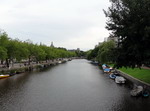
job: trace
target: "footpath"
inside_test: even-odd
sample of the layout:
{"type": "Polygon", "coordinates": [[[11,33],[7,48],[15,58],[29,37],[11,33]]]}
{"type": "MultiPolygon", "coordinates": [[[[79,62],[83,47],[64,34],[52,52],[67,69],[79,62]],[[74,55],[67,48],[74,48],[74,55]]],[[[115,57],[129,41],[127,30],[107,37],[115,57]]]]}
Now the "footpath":
{"type": "Polygon", "coordinates": [[[31,71],[37,68],[41,68],[50,66],[65,62],[68,60],[63,59],[65,60],[55,60],[51,61],[53,60],[47,61],[43,61],[39,63],[33,62],[30,63],[30,65],[25,63],[16,63],[12,64],[14,65],[10,64],[10,67],[4,67],[4,65],[1,65],[0,68],[0,74],[8,74],[13,75],[17,73],[21,73],[29,71],[31,71]]]}

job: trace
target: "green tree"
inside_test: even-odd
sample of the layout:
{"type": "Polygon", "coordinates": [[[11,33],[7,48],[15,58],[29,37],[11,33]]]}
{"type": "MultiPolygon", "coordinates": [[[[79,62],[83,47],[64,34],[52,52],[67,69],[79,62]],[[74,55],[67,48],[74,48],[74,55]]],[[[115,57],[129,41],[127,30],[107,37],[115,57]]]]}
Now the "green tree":
{"type": "MultiPolygon", "coordinates": [[[[17,39],[15,40],[10,39],[8,42],[7,47],[6,45],[9,62],[10,60],[12,63],[13,66],[14,60],[16,60],[20,61],[22,58],[22,56],[21,56],[23,52],[24,48],[23,50],[21,46],[22,43],[18,40],[17,39]]],[[[8,62],[7,64],[9,64],[8,62]]]]}
{"type": "MultiPolygon", "coordinates": [[[[2,47],[1,51],[3,52],[0,52],[4,54],[3,57],[0,58],[5,58],[6,59],[6,63],[7,67],[9,67],[8,54],[6,54],[6,51],[9,51],[7,50],[7,46],[9,42],[9,40],[8,36],[5,32],[1,34],[0,37],[0,46],[2,47]],[[6,57],[4,56],[7,55],[6,57]]],[[[3,63],[3,60],[0,62],[3,63]]]]}
{"type": "Polygon", "coordinates": [[[38,45],[34,45],[32,50],[33,54],[34,58],[35,56],[36,62],[41,62],[39,61],[45,60],[46,54],[44,50],[39,46],[38,45]]]}
{"type": "Polygon", "coordinates": [[[140,67],[143,64],[150,63],[150,49],[147,47],[149,47],[150,39],[150,0],[109,0],[111,1],[111,5],[108,10],[109,11],[104,11],[106,16],[108,19],[106,28],[112,31],[112,35],[118,37],[119,42],[118,44],[118,48],[117,50],[118,54],[116,62],[117,62],[117,67],[126,66],[133,67],[137,66],[136,65],[140,67]]]}
{"type": "Polygon", "coordinates": [[[91,53],[88,53],[88,59],[96,60],[98,55],[99,47],[100,46],[95,46],[95,48],[94,49],[89,52],[91,53]]]}
{"type": "Polygon", "coordinates": [[[7,56],[7,51],[6,47],[8,43],[9,39],[7,34],[6,33],[2,33],[0,36],[0,58],[2,65],[3,63],[3,62],[6,58],[7,60],[8,54],[7,56]]]}
{"type": "Polygon", "coordinates": [[[103,42],[99,47],[99,49],[97,58],[100,63],[103,63],[114,62],[115,58],[114,53],[115,45],[114,41],[110,41],[106,42],[103,42]]]}
{"type": "Polygon", "coordinates": [[[0,36],[0,46],[5,47],[7,46],[9,39],[7,34],[6,33],[2,33],[0,36]]]}
{"type": "Polygon", "coordinates": [[[64,48],[61,48],[49,47],[45,45],[39,44],[41,45],[35,44],[33,44],[31,40],[28,40],[23,42],[18,39],[12,39],[7,37],[9,36],[5,33],[2,33],[0,36],[0,59],[2,63],[5,59],[7,67],[9,67],[10,62],[11,62],[13,66],[14,61],[15,62],[19,62],[23,60],[28,60],[28,62],[29,66],[31,61],[36,61],[37,63],[41,61],[50,60],[60,58],[65,58],[75,56],[75,52],[71,52],[64,48]]]}
{"type": "Polygon", "coordinates": [[[7,57],[7,49],[5,49],[5,48],[0,46],[0,59],[2,62],[1,62],[3,65],[3,62],[7,57]]]}

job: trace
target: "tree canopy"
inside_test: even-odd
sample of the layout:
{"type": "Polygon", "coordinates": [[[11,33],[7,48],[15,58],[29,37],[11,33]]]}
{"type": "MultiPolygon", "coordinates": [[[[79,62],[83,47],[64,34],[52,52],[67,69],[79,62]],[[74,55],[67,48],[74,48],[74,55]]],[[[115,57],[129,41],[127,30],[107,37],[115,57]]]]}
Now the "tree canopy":
{"type": "Polygon", "coordinates": [[[150,0],[109,0],[111,1],[111,5],[108,9],[107,11],[104,11],[106,16],[108,19],[106,27],[107,29],[112,31],[112,36],[118,37],[119,42],[118,43],[117,54],[116,64],[117,62],[117,67],[126,66],[132,67],[139,66],[139,67],[143,64],[150,64],[150,50],[149,46],[150,40],[150,0]]]}
{"type": "Polygon", "coordinates": [[[87,52],[87,58],[91,60],[96,60],[100,62],[98,63],[104,64],[102,63],[114,62],[115,60],[115,55],[114,57],[115,53],[114,55],[115,46],[115,42],[113,41],[106,41],[108,42],[104,42],[96,46],[94,49],[87,52]]]}
{"type": "Polygon", "coordinates": [[[75,50],[74,52],[68,51],[68,50],[64,48],[60,48],[52,47],[40,44],[41,45],[36,44],[33,44],[32,41],[29,40],[25,41],[21,41],[18,39],[13,39],[9,38],[7,34],[6,33],[2,33],[1,35],[0,33],[0,58],[1,62],[5,61],[7,65],[7,67],[9,67],[10,62],[14,63],[14,60],[18,62],[21,62],[23,60],[28,60],[29,65],[31,61],[33,61],[37,62],[50,60],[60,58],[65,58],[72,57],[76,56],[75,50]]]}

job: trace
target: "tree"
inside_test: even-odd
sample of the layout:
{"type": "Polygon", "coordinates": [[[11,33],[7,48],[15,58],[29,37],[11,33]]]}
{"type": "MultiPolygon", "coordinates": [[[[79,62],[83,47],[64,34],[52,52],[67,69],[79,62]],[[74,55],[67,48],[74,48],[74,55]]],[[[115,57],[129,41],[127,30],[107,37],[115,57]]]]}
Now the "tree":
{"type": "Polygon", "coordinates": [[[2,54],[1,57],[2,61],[0,62],[3,63],[3,59],[5,58],[6,59],[6,63],[7,67],[9,67],[8,54],[5,53],[8,52],[7,47],[7,46],[9,42],[9,40],[8,36],[5,32],[0,35],[0,40],[1,54],[2,54]]]}
{"type": "Polygon", "coordinates": [[[7,57],[7,49],[3,47],[0,46],[0,59],[2,62],[0,63],[4,63],[3,62],[7,57]]]}
{"type": "Polygon", "coordinates": [[[35,44],[33,47],[32,51],[34,58],[35,56],[36,62],[38,62],[44,60],[45,60],[46,54],[44,50],[39,46],[35,44]]]}
{"type": "Polygon", "coordinates": [[[99,47],[100,46],[96,46],[92,51],[91,49],[91,52],[88,56],[89,59],[96,59],[98,55],[99,47]]]}
{"type": "Polygon", "coordinates": [[[21,60],[26,60],[28,59],[29,66],[31,61],[36,61],[37,63],[41,61],[50,60],[58,58],[64,58],[69,57],[76,56],[75,52],[71,52],[66,49],[61,47],[57,48],[53,47],[49,47],[45,45],[39,44],[41,45],[35,44],[33,44],[31,40],[28,40],[23,42],[18,39],[12,39],[7,37],[9,36],[5,33],[1,33],[0,36],[0,59],[2,64],[5,59],[5,61],[8,68],[11,61],[13,66],[13,64],[15,59],[15,62],[21,62],[21,60]]]}
{"type": "Polygon", "coordinates": [[[115,45],[114,41],[110,41],[106,42],[103,42],[99,47],[98,55],[97,58],[100,63],[103,63],[114,62],[115,59],[113,58],[115,58],[114,53],[115,45]]]}
{"type": "Polygon", "coordinates": [[[0,46],[5,47],[7,46],[9,39],[7,34],[6,33],[2,33],[0,36],[0,46]]]}
{"type": "Polygon", "coordinates": [[[111,1],[111,5],[108,10],[109,11],[104,11],[106,16],[108,19],[106,28],[112,31],[112,35],[116,37],[118,37],[119,43],[118,41],[118,45],[117,52],[118,54],[116,62],[118,64],[115,66],[120,67],[124,66],[127,67],[127,66],[132,67],[139,66],[139,67],[143,64],[150,63],[150,49],[147,47],[149,47],[150,39],[150,0],[109,0],[111,1]]]}
{"type": "Polygon", "coordinates": [[[6,47],[8,43],[9,39],[7,34],[6,33],[2,33],[0,36],[0,58],[2,65],[3,63],[3,62],[7,57],[7,51],[6,47]]]}

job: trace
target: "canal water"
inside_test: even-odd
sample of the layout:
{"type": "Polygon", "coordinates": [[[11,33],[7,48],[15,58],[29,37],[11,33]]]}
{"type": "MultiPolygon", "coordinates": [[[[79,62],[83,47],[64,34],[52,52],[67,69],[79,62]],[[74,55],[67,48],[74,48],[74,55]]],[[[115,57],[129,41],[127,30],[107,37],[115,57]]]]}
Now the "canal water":
{"type": "Polygon", "coordinates": [[[109,78],[107,74],[103,74],[103,72],[97,66],[93,65],[88,61],[83,59],[73,60],[66,63],[60,64],[52,67],[46,70],[39,72],[35,72],[23,74],[19,74],[5,79],[0,79],[0,111],[150,111],[150,98],[141,98],[143,97],[135,98],[130,96],[130,90],[129,85],[119,85],[109,78]]]}

